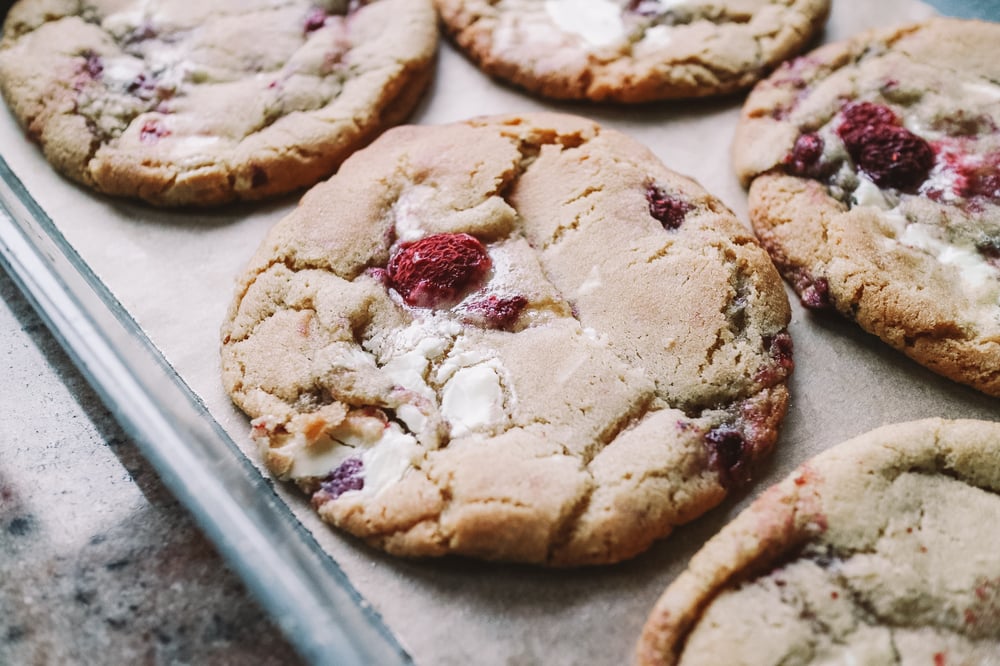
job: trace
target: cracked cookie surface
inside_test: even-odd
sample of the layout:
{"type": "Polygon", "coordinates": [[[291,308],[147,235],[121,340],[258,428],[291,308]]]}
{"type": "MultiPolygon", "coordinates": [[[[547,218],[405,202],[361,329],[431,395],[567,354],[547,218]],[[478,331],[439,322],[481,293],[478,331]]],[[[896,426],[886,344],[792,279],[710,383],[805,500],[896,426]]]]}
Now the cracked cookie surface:
{"type": "Polygon", "coordinates": [[[730,664],[738,666],[829,664],[992,664],[1000,652],[1000,538],[990,527],[1000,513],[1000,423],[932,419],[883,427],[821,453],[767,491],[703,547],[661,597],[648,619],[637,652],[641,664],[730,664]]]}
{"type": "Polygon", "coordinates": [[[996,397],[1000,392],[1000,149],[1000,24],[937,18],[926,23],[865,33],[848,42],[825,46],[786,65],[756,87],[745,104],[732,149],[736,169],[749,191],[750,217],[759,238],[807,308],[834,309],[930,369],[996,397]]]}
{"type": "Polygon", "coordinates": [[[8,11],[0,53],[0,90],[29,137],[40,144],[48,160],[64,175],[106,194],[140,198],[157,205],[205,205],[273,196],[310,185],[331,174],[343,159],[384,129],[405,119],[429,81],[437,39],[436,16],[429,0],[253,0],[207,0],[195,3],[178,0],[21,0],[8,11]]]}
{"type": "Polygon", "coordinates": [[[823,26],[830,8],[828,0],[434,0],[446,29],[461,49],[487,73],[544,96],[560,99],[583,99],[631,103],[724,94],[748,88],[783,60],[799,52],[823,26]]]}
{"type": "Polygon", "coordinates": [[[788,302],[776,271],[753,237],[722,204],[692,181],[667,170],[652,153],[624,135],[575,116],[539,114],[477,119],[452,125],[396,128],[347,160],[336,176],[309,191],[296,211],[274,227],[242,278],[222,332],[223,381],[235,403],[253,419],[253,435],[271,472],[300,485],[325,520],[394,554],[413,556],[461,555],[556,565],[599,564],[630,557],[721,501],[730,487],[747,482],[754,462],[771,450],[787,404],[787,380],[792,366],[788,302]]]}

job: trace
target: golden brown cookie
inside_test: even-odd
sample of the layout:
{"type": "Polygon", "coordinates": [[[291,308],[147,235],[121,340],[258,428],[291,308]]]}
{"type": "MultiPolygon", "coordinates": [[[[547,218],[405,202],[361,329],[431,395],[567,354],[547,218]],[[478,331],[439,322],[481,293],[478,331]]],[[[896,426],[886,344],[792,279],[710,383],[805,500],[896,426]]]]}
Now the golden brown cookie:
{"type": "Polygon", "coordinates": [[[934,371],[993,395],[1000,396],[1000,120],[1000,24],[937,18],[921,24],[869,32],[847,42],[825,46],[785,66],[756,88],[746,102],[733,148],[736,171],[750,187],[751,220],[763,244],[807,307],[834,309],[934,371]]]}
{"type": "Polygon", "coordinates": [[[827,0],[434,0],[446,29],[461,49],[487,73],[549,98],[635,103],[656,100],[718,95],[746,89],[778,64],[802,50],[823,25],[830,9],[827,0]]]}
{"type": "Polygon", "coordinates": [[[995,665],[1000,649],[1000,536],[993,526],[1000,517],[1000,423],[933,419],[883,427],[822,453],[765,493],[704,546],[660,598],[647,621],[638,649],[638,663],[655,664],[756,666],[842,664],[995,665]]]}
{"type": "Polygon", "coordinates": [[[40,144],[47,158],[63,174],[103,193],[143,199],[156,205],[216,204],[239,199],[259,199],[307,186],[329,175],[344,158],[388,126],[404,120],[430,79],[437,36],[436,19],[430,0],[312,1],[166,0],[161,2],[102,0],[87,3],[20,0],[9,10],[0,47],[0,89],[29,136],[40,144]]]}
{"type": "Polygon", "coordinates": [[[786,409],[791,356],[788,303],[777,273],[756,241],[722,204],[692,181],[667,170],[648,150],[622,134],[575,116],[539,114],[478,119],[452,125],[396,128],[348,160],[333,178],[309,191],[299,208],[273,229],[244,275],[222,332],[223,382],[238,406],[249,414],[266,463],[278,477],[298,482],[325,520],[392,553],[411,556],[456,554],[557,565],[597,564],[629,558],[722,500],[729,488],[747,481],[754,461],[769,452],[786,409]]]}

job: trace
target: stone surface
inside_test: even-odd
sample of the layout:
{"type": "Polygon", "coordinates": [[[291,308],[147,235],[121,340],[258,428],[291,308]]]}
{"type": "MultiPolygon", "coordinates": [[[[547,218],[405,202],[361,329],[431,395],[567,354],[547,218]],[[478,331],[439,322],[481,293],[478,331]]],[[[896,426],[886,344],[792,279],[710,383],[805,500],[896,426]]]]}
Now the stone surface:
{"type": "Polygon", "coordinates": [[[9,278],[0,271],[0,377],[0,531],[0,664],[98,664],[115,663],[170,664],[298,664],[296,655],[161,482],[67,358],[9,278]]]}

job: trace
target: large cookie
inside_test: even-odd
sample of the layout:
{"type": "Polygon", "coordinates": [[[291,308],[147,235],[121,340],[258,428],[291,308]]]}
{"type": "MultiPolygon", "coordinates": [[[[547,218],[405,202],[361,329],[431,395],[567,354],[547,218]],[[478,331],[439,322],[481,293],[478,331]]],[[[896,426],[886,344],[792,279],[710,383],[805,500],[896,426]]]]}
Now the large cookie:
{"type": "Polygon", "coordinates": [[[235,403],[250,415],[266,463],[278,477],[298,482],[324,519],[392,553],[416,556],[451,554],[559,565],[602,563],[630,557],[722,500],[730,486],[746,481],[754,461],[770,450],[787,403],[786,379],[791,368],[788,303],[777,273],[753,237],[722,204],[690,180],[668,170],[645,148],[619,133],[574,116],[539,114],[473,120],[448,126],[396,128],[349,159],[332,179],[308,192],[299,208],[273,229],[244,274],[222,332],[223,380],[235,403]]]}
{"type": "Polygon", "coordinates": [[[750,183],[751,219],[759,237],[806,306],[836,310],[932,370],[1000,397],[1000,121],[1000,25],[940,18],[923,24],[866,33],[849,42],[826,46],[783,67],[755,89],[746,102],[733,148],[736,168],[744,183],[750,183]]]}
{"type": "Polygon", "coordinates": [[[784,60],[799,52],[823,25],[830,9],[828,0],[434,0],[447,31],[470,58],[487,73],[547,97],[629,103],[724,94],[748,88],[784,60]]]}
{"type": "Polygon", "coordinates": [[[257,199],[308,186],[329,175],[343,159],[389,125],[405,119],[429,80],[437,36],[436,18],[430,0],[324,0],[253,0],[147,1],[97,0],[86,3],[54,0],[22,0],[9,10],[0,47],[0,89],[20,122],[56,168],[69,177],[107,194],[141,198],[158,205],[215,204],[238,199],[257,199]]]}
{"type": "Polygon", "coordinates": [[[822,453],[769,490],[704,546],[658,601],[647,622],[637,651],[640,664],[763,666],[821,664],[987,665],[1000,663],[1000,533],[994,527],[1000,519],[1000,424],[981,421],[947,421],[936,419],[883,427],[822,453]]]}

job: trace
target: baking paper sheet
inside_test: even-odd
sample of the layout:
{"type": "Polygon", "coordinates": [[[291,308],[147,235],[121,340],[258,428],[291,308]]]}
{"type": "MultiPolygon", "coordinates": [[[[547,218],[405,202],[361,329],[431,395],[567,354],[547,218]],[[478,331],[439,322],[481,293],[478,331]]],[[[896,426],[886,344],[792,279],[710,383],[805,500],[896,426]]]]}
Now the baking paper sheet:
{"type": "MultiPolygon", "coordinates": [[[[735,497],[634,560],[614,566],[563,571],[475,562],[454,558],[432,561],[403,561],[386,556],[319,523],[304,498],[290,484],[275,488],[380,614],[419,664],[619,663],[629,660],[644,619],[658,595],[686,564],[691,554],[755,496],[815,452],[883,424],[932,416],[1000,419],[1000,401],[934,375],[845,321],[805,312],[792,296],[796,369],[792,381],[792,404],[775,454],[746,495],[735,497]]],[[[167,212],[97,196],[57,176],[4,109],[0,114],[0,146],[7,161],[66,236],[253,462],[259,461],[249,439],[247,419],[231,405],[219,381],[218,332],[238,275],[268,229],[294,206],[298,196],[263,205],[244,205],[209,213],[167,212]]],[[[442,44],[435,82],[411,121],[422,124],[440,123],[482,114],[554,109],[586,115],[628,133],[653,149],[669,167],[695,178],[746,220],[746,198],[729,166],[729,146],[742,98],[628,108],[544,103],[488,80],[446,44],[442,44]]],[[[862,29],[924,18],[932,13],[925,5],[907,0],[837,0],[823,41],[842,39],[862,29]]]]}

